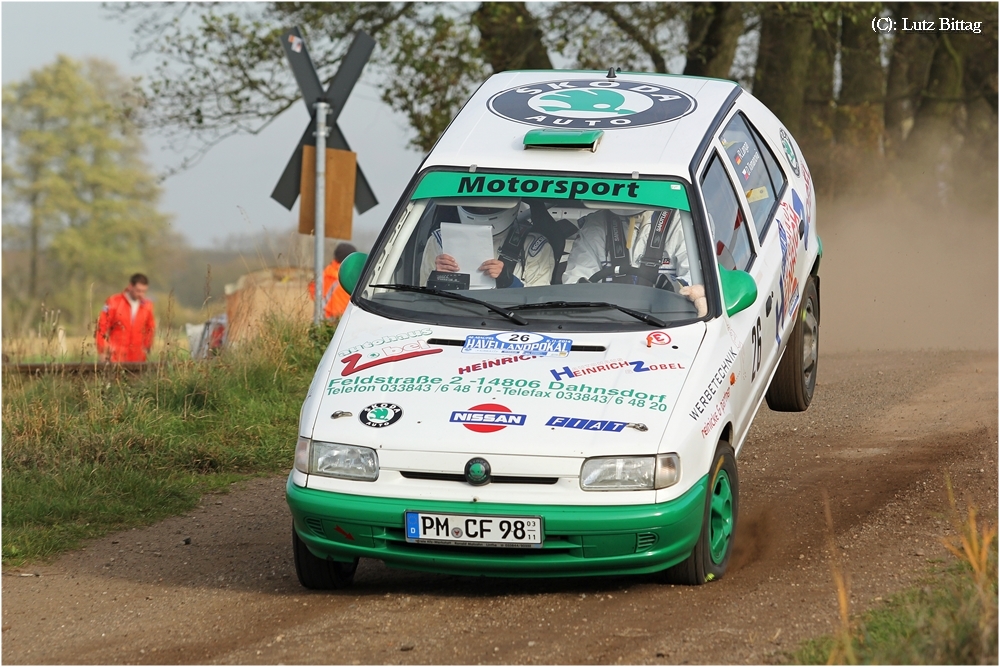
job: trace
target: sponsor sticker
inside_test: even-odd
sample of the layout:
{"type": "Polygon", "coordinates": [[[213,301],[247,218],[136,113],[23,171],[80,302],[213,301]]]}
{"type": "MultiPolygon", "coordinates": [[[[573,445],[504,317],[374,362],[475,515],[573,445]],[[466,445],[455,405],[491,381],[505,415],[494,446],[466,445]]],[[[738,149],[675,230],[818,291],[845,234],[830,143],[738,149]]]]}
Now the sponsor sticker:
{"type": "Polygon", "coordinates": [[[798,178],[801,174],[797,154],[790,140],[788,133],[783,128],[779,130],[780,140],[787,159],[792,170],[798,178]]]}
{"type": "Polygon", "coordinates": [[[808,217],[806,213],[806,208],[795,189],[793,187],[792,192],[792,207],[796,214],[804,224],[803,236],[802,237],[804,249],[808,251],[808,244],[810,232],[810,226],[808,217]]]}
{"type": "Polygon", "coordinates": [[[661,331],[654,331],[647,335],[646,339],[647,347],[654,345],[669,345],[671,342],[671,338],[668,333],[661,331]]]}
{"type": "MultiPolygon", "coordinates": [[[[481,376],[454,375],[449,378],[425,375],[403,376],[384,374],[353,377],[333,377],[329,381],[325,392],[327,396],[360,393],[465,394],[460,400],[469,400],[473,396],[480,400],[496,400],[502,397],[538,398],[579,403],[592,403],[608,405],[625,405],[662,412],[667,412],[666,395],[649,393],[632,388],[594,386],[590,384],[522,378],[492,378],[481,376]]],[[[509,419],[509,414],[500,420],[507,421],[506,425],[521,425],[524,415],[517,415],[509,419]]],[[[474,424],[484,423],[480,416],[467,419],[455,418],[449,421],[474,424]]],[[[651,364],[644,367],[650,370],[669,370],[672,364],[651,364]]],[[[479,410],[472,408],[461,413],[479,410]]],[[[485,423],[500,423],[495,421],[485,423]]]]}
{"type": "Polygon", "coordinates": [[[701,430],[703,438],[708,436],[718,423],[728,403],[731,391],[731,387],[727,387],[721,398],[719,403],[706,421],[701,430]]]}
{"type": "MultiPolygon", "coordinates": [[[[697,400],[689,414],[692,419],[697,421],[701,415],[705,414],[718,391],[728,379],[730,387],[734,381],[734,374],[729,371],[737,359],[738,354],[732,346],[726,354],[716,372],[712,375],[706,388],[703,393],[697,400]]],[[[729,386],[726,390],[726,400],[728,400],[729,386]]]]}
{"type": "Polygon", "coordinates": [[[479,433],[487,433],[499,431],[509,426],[523,426],[526,421],[526,415],[511,412],[509,408],[500,404],[486,403],[476,405],[465,411],[453,411],[449,421],[453,423],[460,423],[468,430],[479,433]]]}
{"type": "Polygon", "coordinates": [[[679,362],[663,363],[654,363],[650,364],[642,360],[628,361],[621,359],[573,368],[565,366],[561,369],[549,369],[555,380],[561,380],[614,370],[622,369],[629,373],[634,373],[665,370],[685,370],[684,366],[679,362]]]}
{"type": "Polygon", "coordinates": [[[460,375],[470,373],[479,372],[493,367],[530,359],[537,358],[533,355],[521,355],[517,356],[505,356],[498,359],[491,359],[478,363],[458,368],[457,371],[460,375]]]}
{"type": "Polygon", "coordinates": [[[361,352],[371,358],[376,358],[382,355],[377,351],[372,348],[378,348],[393,343],[423,336],[430,336],[433,330],[429,328],[423,328],[417,330],[396,334],[383,336],[373,340],[362,342],[351,347],[340,350],[338,355],[341,357],[358,352],[361,352]]]}
{"type": "Polygon", "coordinates": [[[380,376],[370,375],[357,378],[347,378],[343,377],[330,379],[326,391],[327,395],[374,392],[379,391],[386,393],[391,392],[430,392],[440,388],[439,386],[444,380],[439,377],[431,377],[426,375],[414,376],[394,376],[390,375],[380,376]]]}
{"type": "Polygon", "coordinates": [[[384,364],[442,352],[443,348],[430,348],[423,339],[399,345],[387,345],[380,350],[366,352],[363,357],[362,352],[356,352],[340,359],[344,366],[341,371],[341,377],[346,377],[358,372],[364,371],[384,364]]]}
{"type": "Polygon", "coordinates": [[[362,409],[359,416],[361,423],[367,426],[375,428],[382,428],[394,424],[401,418],[403,413],[402,408],[395,404],[389,403],[375,403],[362,409]]]}
{"type": "Polygon", "coordinates": [[[516,122],[543,127],[562,127],[582,129],[617,129],[647,126],[676,120],[694,111],[696,103],[692,97],[678,90],[662,86],[624,80],[579,79],[545,82],[512,88],[496,94],[488,101],[488,108],[496,115],[516,122]]]}
{"type": "Polygon", "coordinates": [[[413,199],[477,196],[482,197],[543,196],[547,199],[562,200],[586,199],[587,200],[651,205],[659,207],[690,211],[690,206],[686,192],[679,183],[663,180],[644,180],[550,176],[534,174],[499,173],[482,173],[470,174],[465,172],[433,171],[424,176],[413,195],[413,199]]]}
{"type": "Polygon", "coordinates": [[[779,297],[775,308],[776,324],[776,342],[780,345],[782,329],[785,325],[786,319],[790,317],[798,302],[799,294],[797,278],[795,274],[799,243],[798,234],[799,214],[783,200],[780,206],[780,211],[776,219],[780,246],[782,254],[781,259],[781,273],[779,279],[779,297]]]}
{"type": "Polygon", "coordinates": [[[626,427],[627,422],[614,421],[608,420],[595,420],[589,419],[557,416],[553,416],[546,422],[546,426],[565,428],[578,429],[588,431],[597,431],[620,432],[626,427]]]}
{"type": "Polygon", "coordinates": [[[554,338],[540,334],[516,332],[505,332],[489,335],[469,335],[461,352],[479,354],[514,355],[527,355],[565,357],[569,354],[572,344],[572,339],[554,338]]]}

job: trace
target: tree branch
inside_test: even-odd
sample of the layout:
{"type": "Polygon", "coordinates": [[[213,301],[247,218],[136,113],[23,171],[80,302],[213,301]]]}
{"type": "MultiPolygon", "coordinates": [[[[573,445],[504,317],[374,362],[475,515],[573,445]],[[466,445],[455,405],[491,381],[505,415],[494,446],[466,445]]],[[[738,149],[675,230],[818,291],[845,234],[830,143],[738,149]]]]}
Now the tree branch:
{"type": "Polygon", "coordinates": [[[643,51],[650,57],[657,72],[662,73],[667,73],[665,60],[658,47],[646,38],[637,28],[618,12],[614,4],[610,3],[590,2],[584,3],[588,8],[605,16],[610,20],[624,33],[638,44],[643,51]]]}

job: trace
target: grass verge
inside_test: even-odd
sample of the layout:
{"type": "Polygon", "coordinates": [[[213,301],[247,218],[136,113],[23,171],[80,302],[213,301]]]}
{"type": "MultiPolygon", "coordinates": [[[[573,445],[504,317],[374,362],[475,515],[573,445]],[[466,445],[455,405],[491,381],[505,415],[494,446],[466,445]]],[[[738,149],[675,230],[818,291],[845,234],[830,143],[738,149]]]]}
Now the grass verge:
{"type": "Polygon", "coordinates": [[[45,375],[29,379],[10,372],[3,375],[2,522],[3,564],[16,565],[50,557],[79,545],[80,540],[123,528],[147,524],[192,509],[202,493],[223,489],[239,478],[291,469],[299,409],[332,328],[311,331],[309,325],[271,320],[259,338],[208,362],[174,360],[157,372],[131,377],[45,375]]]}
{"type": "Polygon", "coordinates": [[[942,540],[956,560],[931,571],[920,585],[893,596],[859,617],[845,618],[837,634],[808,640],[794,653],[786,657],[788,662],[800,664],[994,664],[998,662],[997,611],[998,607],[996,527],[982,526],[978,523],[975,508],[969,507],[965,519],[959,521],[949,481],[948,488],[957,537],[942,540]]]}

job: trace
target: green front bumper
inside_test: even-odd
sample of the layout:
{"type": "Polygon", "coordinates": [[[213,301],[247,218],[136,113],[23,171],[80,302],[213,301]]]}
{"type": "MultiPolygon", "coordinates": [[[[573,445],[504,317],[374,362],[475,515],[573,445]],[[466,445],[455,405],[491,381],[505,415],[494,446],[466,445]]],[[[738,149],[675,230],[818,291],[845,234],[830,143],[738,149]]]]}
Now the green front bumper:
{"type": "Polygon", "coordinates": [[[683,561],[692,551],[700,533],[704,511],[707,477],[700,480],[680,498],[660,504],[609,506],[573,506],[454,502],[383,498],[343,494],[298,487],[288,477],[285,494],[293,517],[295,530],[314,555],[343,562],[360,556],[383,560],[388,566],[450,574],[529,577],[630,574],[656,572],[683,561]],[[543,517],[544,545],[539,549],[509,549],[447,546],[407,543],[404,534],[404,514],[405,510],[476,515],[527,515],[543,517]]]}

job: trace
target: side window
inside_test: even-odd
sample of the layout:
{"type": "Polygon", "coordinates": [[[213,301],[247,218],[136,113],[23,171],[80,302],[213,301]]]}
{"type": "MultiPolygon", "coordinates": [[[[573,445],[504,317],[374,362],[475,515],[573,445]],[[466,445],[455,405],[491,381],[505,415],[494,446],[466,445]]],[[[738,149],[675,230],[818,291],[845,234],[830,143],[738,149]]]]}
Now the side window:
{"type": "Polygon", "coordinates": [[[717,153],[702,176],[701,183],[707,211],[716,241],[716,253],[719,264],[725,268],[746,270],[754,256],[743,214],[739,206],[736,192],[717,153]]]}
{"type": "Polygon", "coordinates": [[[734,169],[740,178],[761,243],[784,188],[786,180],[767,144],[741,114],[736,114],[722,133],[721,139],[727,155],[734,169]]]}

